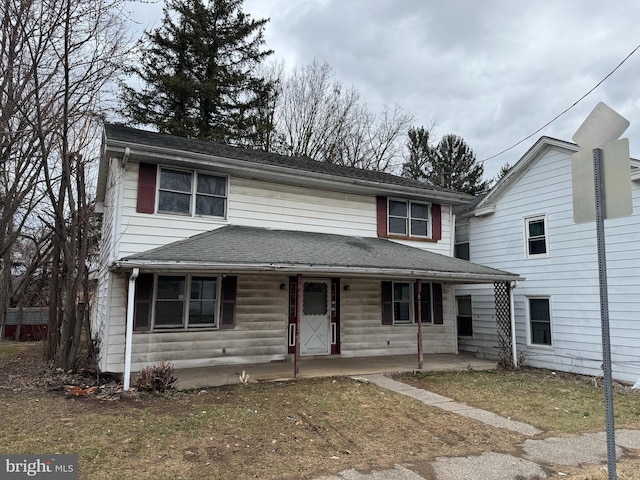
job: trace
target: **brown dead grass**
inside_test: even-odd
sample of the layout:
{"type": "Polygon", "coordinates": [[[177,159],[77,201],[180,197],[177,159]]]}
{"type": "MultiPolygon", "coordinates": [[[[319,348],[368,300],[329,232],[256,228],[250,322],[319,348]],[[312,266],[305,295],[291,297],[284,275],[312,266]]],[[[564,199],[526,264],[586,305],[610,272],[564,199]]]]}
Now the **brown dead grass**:
{"type": "MultiPolygon", "coordinates": [[[[579,433],[605,430],[604,394],[601,379],[539,369],[524,369],[516,371],[492,371],[404,374],[396,377],[419,388],[432,391],[478,408],[486,409],[507,417],[537,426],[551,434],[579,433]]],[[[614,412],[616,428],[640,428],[640,392],[618,384],[614,389],[614,412]]]]}
{"type": "MultiPolygon", "coordinates": [[[[522,436],[428,406],[404,396],[346,378],[304,380],[289,382],[240,385],[157,397],[141,395],[108,400],[91,397],[67,399],[61,391],[51,392],[38,383],[38,372],[42,369],[37,345],[0,343],[0,451],[8,453],[76,453],[80,460],[80,477],[84,479],[179,479],[284,479],[313,478],[352,468],[362,471],[391,468],[394,464],[423,465],[428,470],[428,462],[436,457],[476,455],[486,451],[518,453],[516,446],[525,440],[522,436]]],[[[532,386],[548,380],[530,373],[518,378],[496,373],[473,372],[462,374],[452,373],[426,377],[402,377],[407,381],[474,405],[491,391],[490,400],[484,402],[485,408],[500,413],[511,397],[530,398],[534,407],[540,399],[521,390],[511,391],[517,383],[528,385],[527,375],[534,375],[532,386]]],[[[605,479],[598,467],[588,470],[559,470],[580,479],[605,479]]],[[[619,466],[620,479],[638,479],[625,473],[637,471],[638,464],[625,459],[619,466]]],[[[574,389],[584,395],[578,384],[562,383],[562,396],[572,396],[574,389]]],[[[631,416],[626,425],[640,427],[638,420],[631,416]]]]}

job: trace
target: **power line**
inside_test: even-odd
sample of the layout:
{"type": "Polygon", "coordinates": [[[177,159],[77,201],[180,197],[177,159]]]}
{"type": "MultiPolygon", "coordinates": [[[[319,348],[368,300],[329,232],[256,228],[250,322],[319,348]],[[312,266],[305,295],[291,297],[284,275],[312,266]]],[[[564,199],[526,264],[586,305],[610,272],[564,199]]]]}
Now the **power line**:
{"type": "Polygon", "coordinates": [[[640,45],[638,45],[612,70],[601,80],[593,87],[567,108],[541,127],[516,143],[494,155],[478,161],[478,163],[483,163],[499,156],[511,150],[532,137],[544,129],[566,113],[574,107],[590,94],[609,78],[614,73],[638,50],[640,49],[640,45]]]}

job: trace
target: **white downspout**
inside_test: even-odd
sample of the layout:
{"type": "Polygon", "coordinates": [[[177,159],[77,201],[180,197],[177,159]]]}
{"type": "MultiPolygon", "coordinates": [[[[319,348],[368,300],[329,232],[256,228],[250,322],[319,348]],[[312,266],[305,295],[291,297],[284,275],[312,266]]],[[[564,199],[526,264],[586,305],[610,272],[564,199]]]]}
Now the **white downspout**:
{"type": "Polygon", "coordinates": [[[123,386],[124,391],[129,390],[130,386],[130,382],[132,349],[132,339],[134,315],[134,305],[136,280],[139,274],[139,268],[134,268],[129,279],[128,297],[127,304],[126,330],[125,353],[124,377],[123,386]]]}
{"type": "Polygon", "coordinates": [[[518,369],[517,348],[516,342],[515,319],[515,309],[514,302],[513,291],[517,286],[517,282],[513,281],[510,285],[509,294],[510,309],[511,331],[512,353],[512,358],[514,367],[518,369]]]}

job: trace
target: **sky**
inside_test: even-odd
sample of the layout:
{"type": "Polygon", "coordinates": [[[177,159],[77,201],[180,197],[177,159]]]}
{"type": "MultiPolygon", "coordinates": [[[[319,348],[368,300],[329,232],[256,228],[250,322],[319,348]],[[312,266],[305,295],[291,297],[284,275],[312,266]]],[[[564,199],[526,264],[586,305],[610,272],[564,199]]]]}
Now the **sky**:
{"type": "MultiPolygon", "coordinates": [[[[376,113],[385,105],[397,105],[414,115],[414,126],[433,126],[436,139],[450,133],[462,136],[485,167],[485,178],[491,178],[506,163],[513,164],[543,135],[569,141],[577,129],[598,102],[604,102],[632,123],[622,137],[630,139],[631,157],[640,158],[640,48],[596,89],[576,105],[571,106],[614,70],[640,43],[640,3],[633,0],[439,0],[245,0],[243,10],[255,18],[270,18],[265,30],[266,47],[275,50],[274,59],[284,62],[286,68],[303,67],[317,60],[326,61],[332,68],[338,81],[359,91],[362,99],[376,113]],[[539,132],[535,132],[569,107],[569,111],[539,132]],[[519,142],[516,147],[494,158],[488,159],[519,142]]],[[[163,2],[134,6],[137,29],[160,27],[163,2]]]]}

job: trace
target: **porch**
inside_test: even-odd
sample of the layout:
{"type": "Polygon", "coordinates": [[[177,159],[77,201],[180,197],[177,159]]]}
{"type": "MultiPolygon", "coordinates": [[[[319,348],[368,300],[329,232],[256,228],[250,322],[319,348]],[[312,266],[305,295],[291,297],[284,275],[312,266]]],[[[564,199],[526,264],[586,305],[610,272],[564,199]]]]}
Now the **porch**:
{"type": "MultiPolygon", "coordinates": [[[[188,389],[210,387],[241,383],[240,376],[245,371],[249,382],[280,381],[294,379],[294,361],[259,364],[242,364],[182,369],[176,369],[179,389],[188,389]]],[[[301,358],[299,378],[364,375],[378,373],[394,373],[418,370],[418,359],[415,355],[404,355],[368,357],[350,357],[301,358]]],[[[455,354],[424,354],[424,367],[421,371],[458,371],[470,369],[475,370],[487,370],[496,368],[496,362],[477,358],[469,355],[455,354]]]]}

